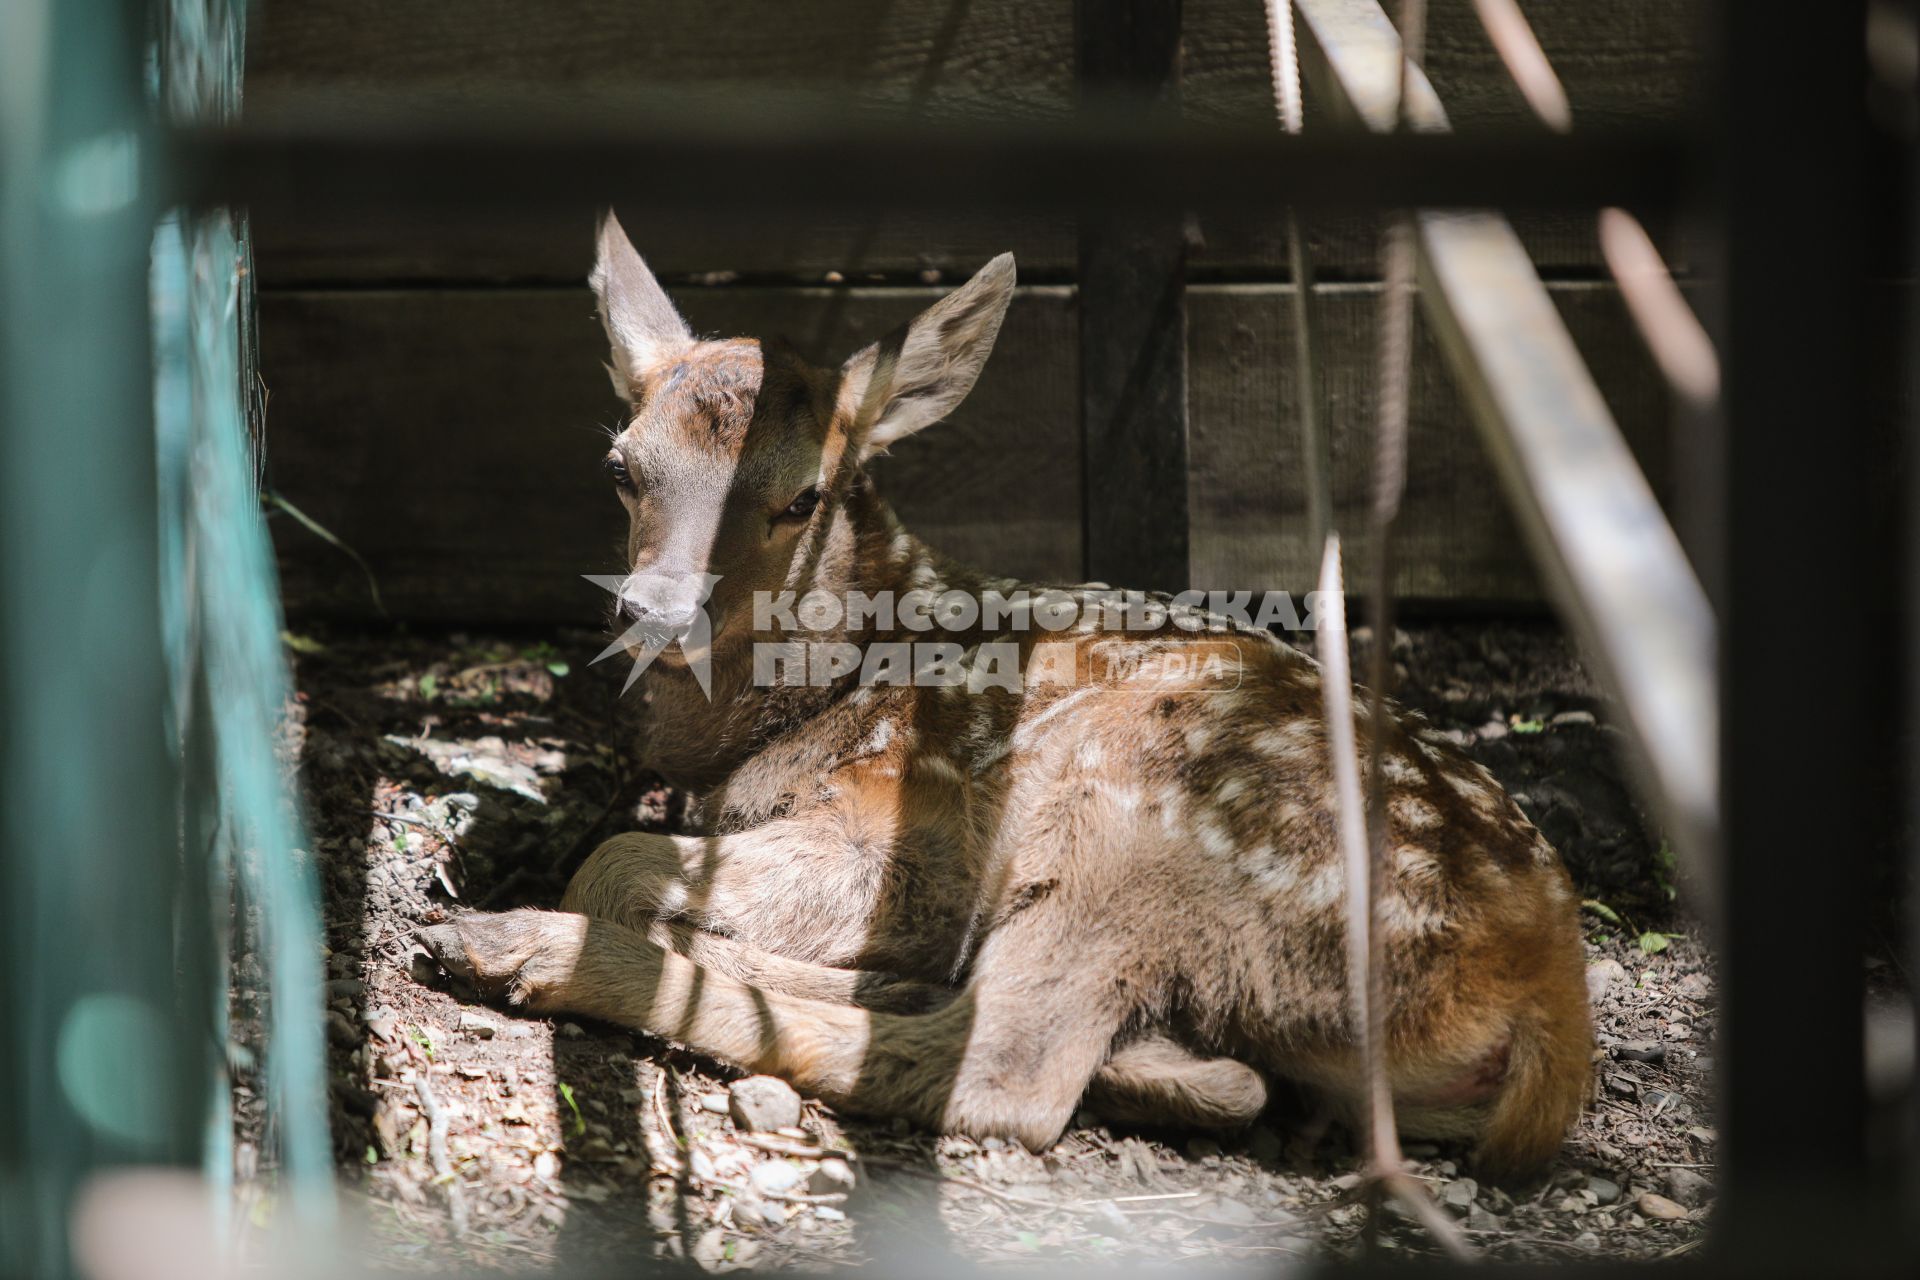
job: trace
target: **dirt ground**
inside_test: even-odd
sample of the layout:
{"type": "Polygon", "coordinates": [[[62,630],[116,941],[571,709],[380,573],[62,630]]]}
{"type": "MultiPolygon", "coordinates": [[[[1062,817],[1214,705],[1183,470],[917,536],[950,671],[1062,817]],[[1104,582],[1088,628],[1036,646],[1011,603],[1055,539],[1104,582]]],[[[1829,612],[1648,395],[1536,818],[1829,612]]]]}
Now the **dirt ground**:
{"type": "MultiPolygon", "coordinates": [[[[1348,1136],[1286,1100],[1245,1133],[1223,1137],[1121,1130],[1084,1111],[1057,1146],[1041,1154],[841,1116],[808,1099],[798,1127],[745,1133],[728,1116],[730,1070],[654,1038],[594,1023],[521,1018],[455,1000],[412,940],[414,927],[460,907],[549,906],[594,843],[622,830],[674,830],[679,801],[626,756],[613,719],[623,670],[588,664],[603,642],[584,632],[542,639],[385,631],[290,634],[298,691],[291,746],[305,795],[326,916],[332,1118],[340,1182],[363,1223],[365,1262],[384,1267],[628,1267],[648,1258],[690,1259],[707,1270],[860,1263],[935,1246],[980,1263],[1188,1259],[1276,1261],[1366,1248],[1348,1136]]],[[[1421,626],[1395,643],[1400,699],[1425,711],[1498,776],[1562,852],[1587,903],[1597,1040],[1594,1100],[1547,1180],[1519,1191],[1478,1186],[1457,1149],[1410,1145],[1416,1172],[1480,1250],[1499,1258],[1674,1257],[1699,1245],[1711,1207],[1715,1142],[1710,1095],[1715,999],[1711,961],[1676,907],[1671,860],[1624,785],[1617,740],[1568,645],[1550,625],[1421,626]]],[[[255,1075],[238,1075],[240,1183],[258,1220],[272,1204],[255,1075]]],[[[247,1063],[262,996],[258,962],[242,952],[235,976],[236,1062],[247,1063]]],[[[1431,1240],[1389,1210],[1374,1247],[1393,1254],[1430,1253],[1431,1240]]]]}

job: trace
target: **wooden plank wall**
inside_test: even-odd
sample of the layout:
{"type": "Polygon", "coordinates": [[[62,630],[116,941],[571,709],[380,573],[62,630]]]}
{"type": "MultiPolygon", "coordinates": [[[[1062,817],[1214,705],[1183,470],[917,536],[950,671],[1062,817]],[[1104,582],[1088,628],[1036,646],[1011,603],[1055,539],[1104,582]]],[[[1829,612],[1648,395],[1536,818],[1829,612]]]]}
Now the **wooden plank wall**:
{"type": "MultiPolygon", "coordinates": [[[[599,367],[601,338],[581,281],[589,264],[591,209],[504,225],[475,214],[256,224],[272,483],[366,557],[399,616],[488,622],[592,620],[600,595],[577,576],[614,567],[623,518],[595,463],[616,410],[599,367]]],[[[608,110],[668,92],[694,108],[746,95],[840,100],[933,118],[1045,118],[1071,106],[1072,0],[820,0],[807,4],[649,0],[275,0],[251,23],[248,110],[269,118],[323,109],[335,117],[429,97],[450,113],[485,115],[504,96],[525,107],[608,110]]],[[[1073,229],[1063,218],[896,217],[876,206],[871,216],[798,225],[763,216],[627,222],[697,330],[789,336],[817,359],[837,359],[914,312],[996,251],[1015,250],[1025,282],[978,389],[952,420],[883,461],[883,483],[912,525],[952,552],[1009,572],[1061,579],[1079,575],[1081,531],[1073,229]]],[[[1193,582],[1204,587],[1305,589],[1313,572],[1299,484],[1286,286],[1278,219],[1197,219],[1189,266],[1193,582]]],[[[1438,355],[1423,342],[1417,370],[1413,471],[1401,532],[1405,591],[1430,600],[1525,603],[1539,590],[1438,355]]],[[[1669,123],[1683,116],[1694,81],[1695,0],[1537,1],[1526,6],[1584,121],[1669,123]]],[[[1520,229],[1657,491],[1669,475],[1666,398],[1599,266],[1588,218],[1529,218],[1520,229]]],[[[1373,229],[1353,220],[1316,227],[1337,495],[1344,515],[1360,511],[1372,403],[1373,229]]],[[[1183,110],[1204,119],[1269,119],[1266,38],[1259,0],[1187,0],[1183,110]]],[[[1461,130],[1523,123],[1524,114],[1464,0],[1435,0],[1429,69],[1461,130]]],[[[290,605],[296,612],[358,614],[370,609],[360,575],[329,546],[282,519],[275,530],[290,605]]]]}

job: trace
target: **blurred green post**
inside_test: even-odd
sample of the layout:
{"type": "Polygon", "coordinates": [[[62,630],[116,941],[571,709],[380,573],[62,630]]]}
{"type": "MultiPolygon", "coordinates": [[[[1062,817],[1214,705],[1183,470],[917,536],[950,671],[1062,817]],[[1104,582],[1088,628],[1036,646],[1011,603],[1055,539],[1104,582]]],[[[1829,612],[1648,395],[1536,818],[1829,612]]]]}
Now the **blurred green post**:
{"type": "Polygon", "coordinates": [[[165,678],[159,618],[156,489],[147,285],[155,176],[143,66],[146,6],[126,0],[10,0],[0,8],[0,610],[0,949],[10,1026],[0,1064],[0,1272],[54,1276],[70,1271],[66,1223],[73,1193],[88,1171],[112,1166],[194,1162],[200,1149],[209,1002],[180,985],[175,931],[181,874],[176,768],[163,717],[165,678]]]}

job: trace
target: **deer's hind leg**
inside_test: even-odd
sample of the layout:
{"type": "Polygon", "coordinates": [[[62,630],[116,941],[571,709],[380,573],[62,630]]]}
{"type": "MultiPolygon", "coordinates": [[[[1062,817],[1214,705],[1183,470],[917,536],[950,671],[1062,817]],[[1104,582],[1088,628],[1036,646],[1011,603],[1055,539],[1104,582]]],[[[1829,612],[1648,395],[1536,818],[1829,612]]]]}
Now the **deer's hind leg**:
{"type": "Polygon", "coordinates": [[[1250,1124],[1265,1108],[1269,1094],[1263,1077],[1251,1067],[1227,1057],[1201,1057],[1166,1037],[1154,1036],[1117,1047],[1091,1080],[1087,1099],[1103,1118],[1133,1124],[1230,1129],[1250,1124]]]}

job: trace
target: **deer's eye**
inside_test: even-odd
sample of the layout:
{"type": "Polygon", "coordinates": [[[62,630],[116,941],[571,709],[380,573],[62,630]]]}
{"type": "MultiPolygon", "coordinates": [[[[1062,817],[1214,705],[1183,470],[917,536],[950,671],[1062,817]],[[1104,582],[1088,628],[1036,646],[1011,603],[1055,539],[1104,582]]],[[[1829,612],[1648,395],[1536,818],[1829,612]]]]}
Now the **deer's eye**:
{"type": "Polygon", "coordinates": [[[811,516],[817,507],[821,496],[817,487],[809,487],[796,497],[782,512],[782,517],[792,519],[805,519],[811,516]]]}
{"type": "Polygon", "coordinates": [[[605,461],[605,465],[617,488],[624,492],[632,492],[635,487],[633,480],[623,460],[617,456],[609,456],[605,461]]]}

